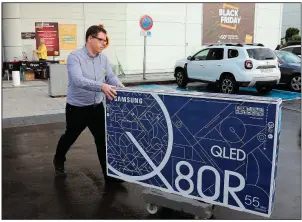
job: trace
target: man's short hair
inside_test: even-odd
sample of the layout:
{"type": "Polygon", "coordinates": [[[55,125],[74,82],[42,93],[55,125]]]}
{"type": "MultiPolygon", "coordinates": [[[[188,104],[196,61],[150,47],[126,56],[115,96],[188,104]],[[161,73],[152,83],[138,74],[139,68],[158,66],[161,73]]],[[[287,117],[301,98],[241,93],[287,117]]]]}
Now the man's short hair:
{"type": "Polygon", "coordinates": [[[94,26],[91,26],[87,29],[86,34],[86,43],[90,35],[93,36],[97,36],[99,32],[104,32],[102,33],[107,34],[106,30],[102,27],[97,25],[92,25],[94,26]]]}

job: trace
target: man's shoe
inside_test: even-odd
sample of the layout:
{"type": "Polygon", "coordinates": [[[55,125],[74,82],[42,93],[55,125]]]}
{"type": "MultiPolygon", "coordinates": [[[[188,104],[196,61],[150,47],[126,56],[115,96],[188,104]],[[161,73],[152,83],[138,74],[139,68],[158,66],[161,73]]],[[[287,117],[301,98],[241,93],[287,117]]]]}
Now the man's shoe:
{"type": "Polygon", "coordinates": [[[54,159],[53,160],[54,167],[56,175],[57,176],[67,176],[64,168],[64,162],[62,163],[63,162],[59,162],[54,159]]]}

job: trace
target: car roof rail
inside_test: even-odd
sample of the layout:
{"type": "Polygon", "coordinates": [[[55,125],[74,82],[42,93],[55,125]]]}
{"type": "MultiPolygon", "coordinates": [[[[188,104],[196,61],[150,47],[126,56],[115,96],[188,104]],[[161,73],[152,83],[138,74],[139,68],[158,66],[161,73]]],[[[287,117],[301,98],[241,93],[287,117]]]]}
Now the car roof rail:
{"type": "Polygon", "coordinates": [[[261,43],[212,43],[214,44],[209,44],[208,47],[213,46],[224,46],[222,45],[227,46],[235,46],[242,47],[246,45],[253,46],[259,46],[263,47],[265,46],[261,43]]]}
{"type": "Polygon", "coordinates": [[[208,45],[208,47],[215,46],[236,46],[243,47],[243,45],[239,43],[215,43],[217,44],[212,44],[208,45]]]}
{"type": "Polygon", "coordinates": [[[225,44],[218,43],[214,43],[209,45],[208,46],[208,47],[213,46],[223,45],[225,44]]]}
{"type": "Polygon", "coordinates": [[[259,46],[263,47],[265,46],[261,43],[243,43],[243,45],[255,46],[259,46]]]}
{"type": "Polygon", "coordinates": [[[229,46],[236,46],[234,47],[238,46],[236,47],[242,47],[243,45],[236,43],[227,43],[224,45],[229,46]]]}

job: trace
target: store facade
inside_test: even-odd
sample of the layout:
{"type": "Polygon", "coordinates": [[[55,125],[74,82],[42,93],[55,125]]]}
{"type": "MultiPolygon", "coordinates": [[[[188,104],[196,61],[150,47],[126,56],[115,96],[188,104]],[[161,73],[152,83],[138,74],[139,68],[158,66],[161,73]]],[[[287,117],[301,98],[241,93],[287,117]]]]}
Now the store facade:
{"type": "Polygon", "coordinates": [[[221,42],[259,42],[270,48],[275,49],[281,38],[283,3],[277,3],[203,3],[194,3],[190,4],[180,3],[151,3],[147,4],[129,3],[3,3],[3,43],[2,48],[4,61],[22,58],[24,51],[30,61],[36,59],[33,52],[36,48],[40,37],[48,39],[53,51],[49,55],[48,60],[65,60],[72,50],[82,47],[85,43],[85,32],[88,27],[95,24],[103,24],[110,38],[110,45],[105,51],[113,65],[119,61],[125,73],[130,75],[143,72],[144,38],[141,34],[139,23],[141,16],[148,14],[153,20],[153,25],[146,42],[146,73],[153,73],[172,72],[175,61],[190,55],[200,49],[206,44],[221,42]]]}

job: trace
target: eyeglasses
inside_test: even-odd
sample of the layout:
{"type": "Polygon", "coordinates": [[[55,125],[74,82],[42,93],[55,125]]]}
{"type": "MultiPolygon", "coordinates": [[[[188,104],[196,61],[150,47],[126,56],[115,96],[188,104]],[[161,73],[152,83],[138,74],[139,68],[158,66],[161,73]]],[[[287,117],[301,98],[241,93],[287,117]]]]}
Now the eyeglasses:
{"type": "Polygon", "coordinates": [[[92,38],[94,38],[98,40],[99,42],[103,42],[103,43],[107,44],[107,40],[99,38],[95,36],[92,36],[92,38]]]}

